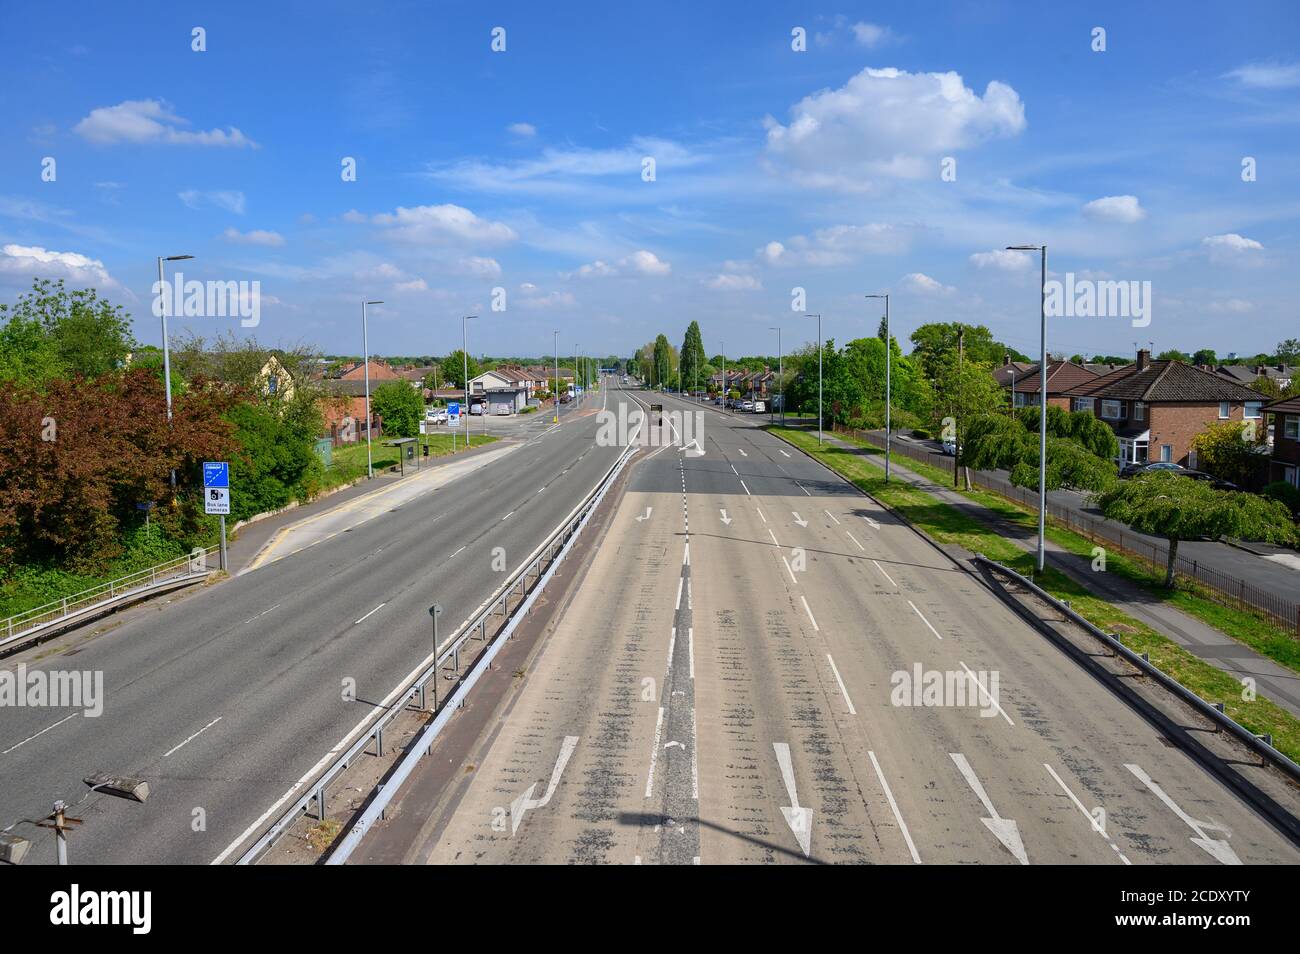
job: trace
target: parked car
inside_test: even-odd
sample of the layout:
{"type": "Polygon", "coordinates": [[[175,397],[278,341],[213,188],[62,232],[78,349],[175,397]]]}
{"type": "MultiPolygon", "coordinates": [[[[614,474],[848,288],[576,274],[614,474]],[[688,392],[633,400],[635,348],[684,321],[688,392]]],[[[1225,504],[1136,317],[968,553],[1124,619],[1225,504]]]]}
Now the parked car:
{"type": "Polygon", "coordinates": [[[425,419],[428,423],[439,424],[446,424],[448,421],[448,412],[446,408],[431,408],[426,411],[425,419]]]}
{"type": "Polygon", "coordinates": [[[752,411],[755,413],[764,413],[766,410],[766,405],[764,400],[757,400],[753,402],[752,411]]]}
{"type": "Polygon", "coordinates": [[[1120,477],[1131,477],[1143,473],[1165,471],[1181,471],[1185,469],[1181,465],[1170,462],[1157,461],[1145,463],[1131,463],[1124,466],[1120,472],[1120,477]]]}
{"type": "Polygon", "coordinates": [[[1241,489],[1232,482],[1221,479],[1210,473],[1189,469],[1180,469],[1177,474],[1191,479],[1210,483],[1215,490],[1222,490],[1237,491],[1241,489]]]}
{"type": "Polygon", "coordinates": [[[754,411],[754,401],[746,400],[742,401],[740,407],[742,411],[754,411]]]}
{"type": "Polygon", "coordinates": [[[941,441],[943,453],[949,456],[957,456],[958,445],[955,439],[945,439],[941,441]]]}
{"type": "Polygon", "coordinates": [[[484,406],[481,402],[475,404],[471,404],[469,408],[469,413],[472,415],[484,415],[484,406]]]}

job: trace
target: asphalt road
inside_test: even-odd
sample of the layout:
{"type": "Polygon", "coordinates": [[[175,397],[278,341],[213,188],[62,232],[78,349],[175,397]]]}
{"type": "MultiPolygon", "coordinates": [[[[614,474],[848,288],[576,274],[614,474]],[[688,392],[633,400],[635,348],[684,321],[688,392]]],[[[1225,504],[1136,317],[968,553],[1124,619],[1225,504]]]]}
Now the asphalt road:
{"type": "MultiPolygon", "coordinates": [[[[1143,864],[1298,863],[1300,852],[1249,807],[916,533],[816,463],[754,427],[766,418],[705,412],[701,457],[672,448],[644,454],[581,586],[530,667],[521,687],[456,775],[464,779],[437,813],[445,819],[411,853],[435,863],[972,863],[1143,864]],[[949,688],[935,697],[922,690],[936,674],[949,688]]],[[[699,407],[657,397],[666,407],[699,407]]]]}
{"type": "MultiPolygon", "coordinates": [[[[65,799],[83,823],[70,837],[70,858],[77,863],[206,863],[225,857],[283,795],[428,656],[433,646],[428,605],[443,603],[443,639],[476,609],[595,484],[616,458],[620,448],[595,446],[597,393],[582,408],[565,408],[561,423],[485,464],[466,479],[428,483],[428,491],[415,495],[406,480],[387,488],[395,507],[374,506],[390,497],[356,498],[346,506],[353,515],[335,535],[167,605],[131,614],[124,624],[65,653],[27,663],[41,672],[78,670],[103,673],[104,709],[97,718],[67,707],[0,708],[0,828],[46,814],[55,799],[65,799]],[[148,801],[140,805],[97,793],[87,798],[83,777],[94,772],[143,777],[152,787],[148,801]],[[344,680],[355,680],[357,702],[343,702],[344,680]],[[356,516],[361,499],[368,501],[364,521],[356,516]]],[[[22,824],[15,831],[35,841],[26,864],[55,860],[51,834],[22,824]]],[[[12,670],[23,657],[4,663],[12,670]]]]}

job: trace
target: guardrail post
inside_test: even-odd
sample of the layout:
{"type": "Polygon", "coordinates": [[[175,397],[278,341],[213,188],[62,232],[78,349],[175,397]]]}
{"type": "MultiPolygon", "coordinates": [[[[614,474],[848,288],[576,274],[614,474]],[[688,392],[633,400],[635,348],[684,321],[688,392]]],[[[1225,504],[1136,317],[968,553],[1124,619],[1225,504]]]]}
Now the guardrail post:
{"type": "Polygon", "coordinates": [[[62,600],[62,613],[65,617],[67,614],[67,599],[65,596],[62,600]]]}
{"type": "Polygon", "coordinates": [[[317,808],[317,816],[319,821],[323,822],[325,818],[326,786],[323,782],[316,792],[317,808]]]}
{"type": "Polygon", "coordinates": [[[376,757],[382,757],[383,753],[383,730],[382,726],[378,726],[375,733],[376,747],[376,757]]]}

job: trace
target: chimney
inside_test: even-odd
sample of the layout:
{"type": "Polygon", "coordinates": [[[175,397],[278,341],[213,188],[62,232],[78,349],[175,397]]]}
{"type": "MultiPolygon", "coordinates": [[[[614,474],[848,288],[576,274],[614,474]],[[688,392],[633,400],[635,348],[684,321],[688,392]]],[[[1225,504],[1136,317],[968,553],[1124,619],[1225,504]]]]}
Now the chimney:
{"type": "Polygon", "coordinates": [[[1138,349],[1136,359],[1136,371],[1140,372],[1146,369],[1150,362],[1150,351],[1147,349],[1138,349]]]}
{"type": "Polygon", "coordinates": [[[1010,365],[1011,363],[1009,352],[1004,352],[1003,365],[1005,367],[1010,365]]]}

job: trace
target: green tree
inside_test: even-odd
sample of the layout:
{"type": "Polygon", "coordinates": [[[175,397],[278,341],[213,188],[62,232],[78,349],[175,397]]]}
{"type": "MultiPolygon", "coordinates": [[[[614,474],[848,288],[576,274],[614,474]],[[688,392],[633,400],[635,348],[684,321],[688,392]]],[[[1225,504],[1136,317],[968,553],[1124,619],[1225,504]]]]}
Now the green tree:
{"type": "Polygon", "coordinates": [[[1189,363],[1192,357],[1186,353],[1176,349],[1170,349],[1157,354],[1157,360],[1176,360],[1185,363],[1189,363]]]}
{"type": "Polygon", "coordinates": [[[1218,364],[1217,354],[1213,349],[1207,348],[1203,348],[1196,351],[1192,358],[1192,363],[1198,365],[1206,365],[1213,366],[1218,364]]]}
{"type": "Polygon", "coordinates": [[[371,399],[372,412],[382,417],[383,432],[388,436],[415,437],[419,431],[419,423],[424,410],[423,400],[419,392],[404,381],[387,381],[372,392],[371,399]]]}
{"type": "Polygon", "coordinates": [[[1275,357],[1278,363],[1291,364],[1300,363],[1300,338],[1290,338],[1279,342],[1275,350],[1275,357]]]}
{"type": "Polygon", "coordinates": [[[703,370],[706,361],[700,328],[697,321],[691,321],[686,331],[680,353],[680,377],[684,385],[689,388],[695,388],[697,380],[702,382],[708,379],[703,370]]]}
{"type": "Polygon", "coordinates": [[[13,306],[0,304],[0,379],[24,381],[38,385],[54,377],[78,374],[91,378],[121,369],[135,345],[128,316],[123,308],[98,297],[94,289],[66,290],[62,280],[35,279],[31,290],[21,296],[13,306]]]}
{"type": "Polygon", "coordinates": [[[1297,542],[1297,532],[1286,504],[1254,494],[1216,490],[1207,483],[1165,472],[1142,474],[1130,480],[1119,481],[1094,498],[1105,516],[1126,524],[1136,531],[1165,539],[1169,543],[1165,587],[1174,587],[1178,546],[1181,540],[1228,537],[1284,544],[1297,542]]]}
{"type": "Polygon", "coordinates": [[[1197,452],[1199,467],[1221,479],[1244,485],[1251,483],[1266,461],[1265,429],[1252,421],[1242,422],[1225,421],[1211,424],[1192,438],[1191,446],[1197,452]]]}
{"type": "MultiPolygon", "coordinates": [[[[442,372],[444,386],[464,389],[466,385],[465,376],[465,369],[466,365],[465,354],[461,349],[456,349],[439,362],[442,372]]],[[[472,355],[468,357],[468,373],[470,380],[478,376],[482,371],[479,363],[472,355]]]]}
{"type": "MultiPolygon", "coordinates": [[[[1037,416],[1025,415],[984,414],[972,420],[962,435],[962,460],[968,466],[983,470],[1002,469],[1009,471],[1012,483],[1035,490],[1039,484],[1040,447],[1037,416]],[[1032,418],[1032,428],[1025,425],[1032,418]]],[[[1048,491],[1063,488],[1103,491],[1116,479],[1117,469],[1112,455],[1099,455],[1070,435],[1069,414],[1057,408],[1048,408],[1059,412],[1055,427],[1049,414],[1046,466],[1046,484],[1048,491]]]]}
{"type": "Polygon", "coordinates": [[[959,332],[963,335],[965,355],[968,361],[993,365],[1000,365],[1004,355],[1010,354],[1013,359],[1023,361],[1029,359],[1015,349],[994,340],[991,331],[985,326],[951,322],[922,324],[909,336],[913,344],[913,357],[919,360],[922,372],[928,379],[935,379],[939,365],[946,355],[957,353],[959,332]]]}

